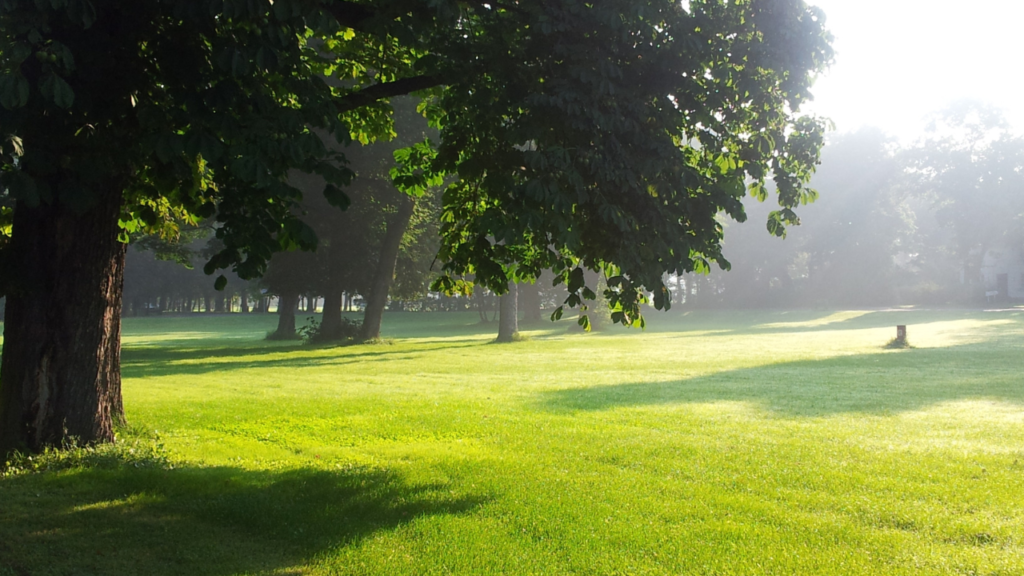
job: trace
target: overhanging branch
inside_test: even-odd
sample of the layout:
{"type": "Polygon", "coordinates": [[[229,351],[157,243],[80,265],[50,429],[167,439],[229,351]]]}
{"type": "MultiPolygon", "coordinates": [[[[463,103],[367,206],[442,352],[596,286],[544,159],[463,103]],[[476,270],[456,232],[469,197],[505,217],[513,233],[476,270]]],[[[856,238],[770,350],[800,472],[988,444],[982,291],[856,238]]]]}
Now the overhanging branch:
{"type": "Polygon", "coordinates": [[[342,97],[336,101],[336,106],[339,113],[344,113],[368,105],[385,98],[403,95],[441,85],[445,82],[440,75],[426,75],[401,79],[391,82],[380,83],[342,97]]]}

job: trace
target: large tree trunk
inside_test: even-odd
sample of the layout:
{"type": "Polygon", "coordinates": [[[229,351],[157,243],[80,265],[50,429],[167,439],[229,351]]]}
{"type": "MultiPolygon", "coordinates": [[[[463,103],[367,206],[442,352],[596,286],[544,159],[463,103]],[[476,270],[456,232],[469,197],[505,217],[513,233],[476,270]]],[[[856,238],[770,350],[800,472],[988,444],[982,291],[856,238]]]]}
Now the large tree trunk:
{"type": "Polygon", "coordinates": [[[362,330],[362,336],[364,340],[380,339],[381,323],[390,288],[393,282],[402,238],[408,226],[415,207],[415,200],[410,197],[403,197],[400,201],[398,210],[389,220],[384,240],[382,244],[378,261],[371,288],[367,297],[362,330]]]}
{"type": "Polygon", "coordinates": [[[508,292],[500,297],[499,304],[499,322],[497,342],[513,342],[518,332],[518,308],[517,304],[518,296],[518,284],[509,281],[508,292]]]}
{"type": "Polygon", "coordinates": [[[38,451],[47,446],[59,446],[73,441],[85,444],[114,440],[113,424],[124,421],[120,374],[120,321],[125,245],[118,241],[121,194],[117,192],[98,199],[84,214],[59,204],[30,207],[21,202],[16,204],[7,272],[7,296],[2,357],[0,364],[0,454],[19,449],[38,451]]]}
{"type": "Polygon", "coordinates": [[[324,340],[337,340],[342,338],[341,330],[342,292],[340,289],[330,289],[325,293],[322,313],[322,317],[320,329],[320,337],[324,340]]]}
{"type": "Polygon", "coordinates": [[[296,327],[295,314],[298,298],[298,293],[281,293],[278,298],[278,308],[279,322],[276,331],[271,335],[271,339],[281,339],[279,340],[294,339],[296,336],[296,327]]]}

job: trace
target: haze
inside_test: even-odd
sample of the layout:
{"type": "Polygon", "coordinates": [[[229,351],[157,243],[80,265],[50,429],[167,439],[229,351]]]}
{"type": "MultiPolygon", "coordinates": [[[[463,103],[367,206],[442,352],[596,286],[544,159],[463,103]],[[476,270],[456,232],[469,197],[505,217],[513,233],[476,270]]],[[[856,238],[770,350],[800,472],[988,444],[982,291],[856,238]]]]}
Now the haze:
{"type": "Polygon", "coordinates": [[[1016,62],[1020,51],[1020,23],[1024,18],[1024,3],[1007,0],[980,0],[970,3],[927,0],[819,0],[815,3],[827,13],[827,26],[835,36],[836,61],[833,67],[814,87],[815,100],[807,110],[832,118],[838,131],[849,132],[865,125],[876,126],[905,142],[916,139],[923,129],[925,116],[956,100],[973,99],[1001,107],[1017,133],[1024,127],[1024,104],[1021,97],[1023,81],[1016,62]]]}

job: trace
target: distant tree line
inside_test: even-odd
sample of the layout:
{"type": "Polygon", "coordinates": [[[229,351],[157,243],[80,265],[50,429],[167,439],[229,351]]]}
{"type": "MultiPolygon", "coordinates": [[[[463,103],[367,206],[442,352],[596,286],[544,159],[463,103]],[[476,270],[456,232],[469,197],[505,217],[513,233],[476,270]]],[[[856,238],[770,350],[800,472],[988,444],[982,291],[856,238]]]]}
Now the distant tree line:
{"type": "MultiPolygon", "coordinates": [[[[749,222],[721,221],[727,233],[723,252],[732,269],[665,277],[675,306],[702,308],[853,307],[973,305],[1009,301],[1008,295],[985,283],[981,272],[987,253],[1016,248],[1024,258],[1024,141],[1012,135],[998,111],[964,102],[938,115],[927,139],[902,148],[876,128],[833,137],[811,184],[822,197],[803,209],[801,226],[791,227],[786,238],[771,238],[761,227],[773,208],[750,197],[744,202],[749,222]]],[[[354,203],[345,212],[332,209],[321,196],[312,194],[302,203],[305,216],[322,240],[317,252],[292,251],[276,254],[265,277],[246,282],[230,274],[224,291],[214,291],[212,280],[196,267],[222,248],[207,228],[186,232],[183,243],[169,244],[150,237],[133,244],[128,254],[124,307],[127,315],[162,313],[280,313],[277,337],[294,338],[297,314],[324,313],[328,339],[341,337],[341,312],[361,312],[377,324],[352,336],[377,337],[382,310],[428,312],[477,311],[481,322],[498,322],[501,313],[537,322],[564,299],[564,288],[553,285],[550,271],[533,283],[512,284],[509,294],[500,297],[482,286],[469,296],[448,296],[428,289],[438,273],[440,199],[436,189],[415,199],[395,189],[389,174],[395,151],[426,135],[426,127],[417,124],[412,105],[396,106],[402,127],[417,127],[393,141],[345,150],[358,177],[348,191],[354,203]]],[[[600,298],[587,304],[595,329],[607,324],[607,304],[600,298]]],[[[512,324],[499,327],[506,340],[519,328],[512,324]]],[[[602,279],[589,270],[586,284],[597,287],[602,279]]]]}
{"type": "Polygon", "coordinates": [[[1024,288],[1024,260],[1024,140],[1012,134],[999,111],[964,101],[935,116],[927,138],[902,148],[875,128],[835,137],[823,150],[822,163],[811,182],[822,198],[802,210],[802,225],[789,229],[787,239],[766,238],[758,223],[769,208],[755,201],[745,201],[750,223],[723,222],[726,230],[723,252],[732,269],[667,278],[675,303],[695,307],[879,307],[905,305],[938,306],[972,306],[1010,302],[1013,289],[1024,288]],[[1004,266],[1009,270],[1008,287],[994,284],[995,274],[982,274],[987,257],[990,267],[1004,266]]]}

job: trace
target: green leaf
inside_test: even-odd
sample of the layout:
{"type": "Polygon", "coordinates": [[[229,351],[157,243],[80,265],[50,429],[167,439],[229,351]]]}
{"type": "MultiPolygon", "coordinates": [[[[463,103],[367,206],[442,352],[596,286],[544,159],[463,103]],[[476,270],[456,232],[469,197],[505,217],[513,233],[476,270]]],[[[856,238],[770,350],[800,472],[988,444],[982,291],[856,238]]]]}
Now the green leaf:
{"type": "Polygon", "coordinates": [[[6,74],[0,77],[0,105],[8,109],[12,109],[24,107],[27,103],[29,98],[30,87],[28,81],[24,77],[19,74],[6,74]]]}
{"type": "Polygon", "coordinates": [[[17,82],[17,91],[18,101],[17,107],[23,107],[28,103],[30,91],[30,86],[28,81],[26,78],[19,76],[17,82]]]}
{"type": "Polygon", "coordinates": [[[339,208],[342,210],[347,210],[351,204],[351,198],[340,188],[333,185],[327,185],[323,191],[324,196],[331,205],[339,208]]]}
{"type": "Polygon", "coordinates": [[[81,0],[80,4],[82,11],[81,16],[81,20],[84,28],[87,29],[91,28],[97,17],[95,7],[90,0],[81,0]]]}
{"type": "Polygon", "coordinates": [[[30,207],[35,207],[39,206],[40,200],[40,195],[35,180],[28,175],[20,171],[17,171],[6,174],[3,183],[14,198],[30,207]]]}
{"type": "Polygon", "coordinates": [[[51,72],[43,76],[39,86],[41,94],[47,99],[52,101],[58,106],[65,109],[70,108],[74,101],[74,92],[68,83],[62,78],[51,72]]]}
{"type": "Polygon", "coordinates": [[[591,331],[592,326],[588,315],[584,314],[578,318],[577,323],[579,326],[583,327],[584,331],[589,332],[591,331]]]}
{"type": "Polygon", "coordinates": [[[29,57],[32,53],[32,48],[27,44],[20,42],[16,42],[11,49],[10,56],[13,64],[19,65],[29,57]]]}
{"type": "Polygon", "coordinates": [[[227,284],[227,279],[224,275],[220,275],[215,281],[214,285],[214,289],[218,291],[223,291],[227,284]]]}
{"type": "Polygon", "coordinates": [[[581,267],[577,267],[570,272],[567,285],[569,293],[577,293],[585,284],[584,272],[581,267]]]}

